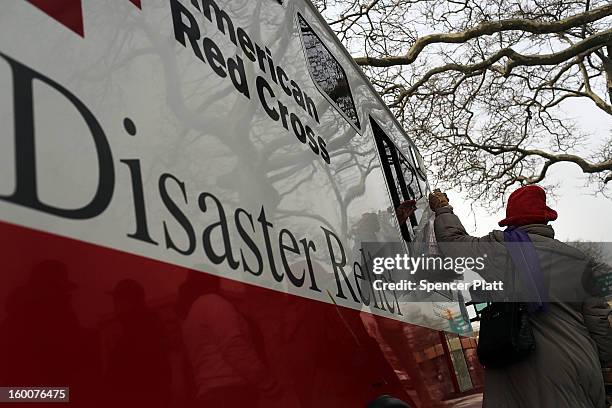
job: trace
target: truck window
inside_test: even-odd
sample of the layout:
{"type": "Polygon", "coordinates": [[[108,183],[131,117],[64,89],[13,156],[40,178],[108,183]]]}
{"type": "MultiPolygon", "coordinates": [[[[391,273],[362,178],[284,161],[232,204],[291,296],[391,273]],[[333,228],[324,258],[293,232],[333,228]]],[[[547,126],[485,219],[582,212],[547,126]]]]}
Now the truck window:
{"type": "MultiPolygon", "coordinates": [[[[416,171],[415,165],[408,160],[399,150],[374,119],[370,118],[374,136],[380,156],[384,174],[389,188],[394,208],[396,208],[404,201],[413,199],[416,200],[420,199],[423,195],[416,171]]],[[[415,215],[412,215],[406,223],[400,225],[402,237],[408,242],[412,242],[414,235],[413,227],[417,226],[418,222],[415,215]]]]}
{"type": "Polygon", "coordinates": [[[422,181],[426,182],[426,172],[424,167],[423,160],[420,154],[416,149],[414,146],[410,145],[410,150],[411,156],[417,172],[422,181]]]}
{"type": "Polygon", "coordinates": [[[311,76],[318,87],[336,106],[360,130],[360,125],[353,98],[347,78],[346,72],[304,18],[298,13],[297,15],[306,56],[311,76]]]}

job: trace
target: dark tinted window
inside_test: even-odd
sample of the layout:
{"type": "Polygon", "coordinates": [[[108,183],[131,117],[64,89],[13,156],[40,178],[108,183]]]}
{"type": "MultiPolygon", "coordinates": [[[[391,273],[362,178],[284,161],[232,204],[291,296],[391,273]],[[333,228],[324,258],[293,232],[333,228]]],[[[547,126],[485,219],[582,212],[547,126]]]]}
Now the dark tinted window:
{"type": "Polygon", "coordinates": [[[314,80],[323,91],[345,114],[359,129],[360,127],[359,121],[345,71],[302,16],[298,13],[298,18],[307,57],[310,69],[310,73],[314,80]]]}
{"type": "MultiPolygon", "coordinates": [[[[418,200],[424,196],[417,178],[417,173],[414,165],[401,153],[375,120],[371,119],[371,122],[375,140],[381,159],[383,170],[390,192],[394,208],[398,208],[402,202],[413,199],[418,200]]],[[[400,224],[400,228],[403,238],[408,242],[412,241],[414,234],[413,228],[419,224],[414,213],[405,224],[400,224]]]]}

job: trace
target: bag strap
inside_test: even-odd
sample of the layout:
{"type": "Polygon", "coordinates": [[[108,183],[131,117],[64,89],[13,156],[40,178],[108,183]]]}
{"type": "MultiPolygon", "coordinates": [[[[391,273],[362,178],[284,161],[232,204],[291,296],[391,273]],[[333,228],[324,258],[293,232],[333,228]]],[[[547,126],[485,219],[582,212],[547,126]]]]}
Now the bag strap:
{"type": "MultiPolygon", "coordinates": [[[[535,300],[535,302],[528,302],[530,312],[537,312],[545,309],[545,304],[541,297],[544,291],[544,287],[538,254],[533,243],[526,232],[515,228],[509,228],[504,231],[504,244],[516,269],[521,276],[521,280],[525,285],[530,294],[535,300]]],[[[516,291],[516,286],[515,284],[512,291],[516,291]]]]}
{"type": "Polygon", "coordinates": [[[511,303],[516,302],[516,274],[515,270],[516,268],[509,257],[506,256],[505,259],[504,278],[504,282],[509,285],[510,289],[509,295],[507,295],[508,292],[504,290],[505,295],[502,301],[511,303]]]}

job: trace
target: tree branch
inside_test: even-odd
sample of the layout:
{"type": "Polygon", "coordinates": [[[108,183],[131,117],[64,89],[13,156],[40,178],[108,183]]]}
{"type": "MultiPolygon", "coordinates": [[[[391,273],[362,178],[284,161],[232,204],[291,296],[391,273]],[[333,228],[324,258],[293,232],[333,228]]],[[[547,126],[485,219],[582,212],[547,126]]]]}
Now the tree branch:
{"type": "Polygon", "coordinates": [[[602,47],[612,41],[612,29],[610,29],[591,36],[563,50],[556,53],[539,55],[522,55],[509,48],[506,56],[510,59],[503,72],[504,76],[508,76],[514,67],[521,66],[550,65],[556,65],[561,63],[582,53],[602,47]]]}
{"type": "Polygon", "coordinates": [[[486,151],[494,155],[499,155],[505,153],[515,152],[527,156],[538,156],[545,159],[550,162],[549,166],[555,163],[562,162],[569,162],[578,165],[584,173],[592,174],[607,171],[612,171],[612,158],[598,163],[592,163],[579,156],[570,154],[555,154],[536,149],[524,149],[517,146],[506,147],[500,146],[491,147],[474,143],[470,143],[468,144],[462,144],[466,147],[475,147],[486,151]]]}
{"type": "Polygon", "coordinates": [[[409,88],[401,92],[397,99],[392,106],[395,106],[400,100],[413,94],[419,88],[434,76],[451,71],[461,72],[465,74],[469,74],[480,71],[490,67],[504,57],[510,59],[504,68],[500,67],[494,70],[506,77],[510,75],[511,71],[518,66],[549,65],[557,65],[580,54],[605,45],[612,40],[612,29],[590,37],[571,46],[559,52],[551,54],[535,55],[524,55],[517,52],[510,48],[505,48],[496,52],[495,54],[475,64],[465,65],[453,63],[434,68],[427,72],[409,88]]]}
{"type": "Polygon", "coordinates": [[[476,27],[461,32],[437,34],[432,34],[419,38],[411,47],[406,55],[377,58],[367,56],[354,58],[357,64],[366,66],[387,67],[398,65],[408,65],[415,61],[423,50],[429,45],[436,43],[464,43],[472,39],[505,31],[518,30],[535,34],[548,34],[555,33],[596,21],[602,18],[612,15],[612,3],[561,20],[552,22],[544,22],[535,20],[519,19],[511,19],[479,23],[476,27]]]}

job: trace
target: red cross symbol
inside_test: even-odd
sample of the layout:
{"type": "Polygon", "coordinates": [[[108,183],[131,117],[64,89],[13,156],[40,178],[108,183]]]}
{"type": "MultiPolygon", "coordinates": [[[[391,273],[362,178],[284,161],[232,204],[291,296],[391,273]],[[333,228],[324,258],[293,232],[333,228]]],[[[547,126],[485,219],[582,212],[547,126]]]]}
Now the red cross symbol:
{"type": "MultiPolygon", "coordinates": [[[[50,16],[76,33],[83,37],[84,33],[82,7],[81,0],[27,0],[28,2],[37,7],[50,16]]],[[[128,0],[139,8],[141,8],[141,0],[128,0]]]]}

